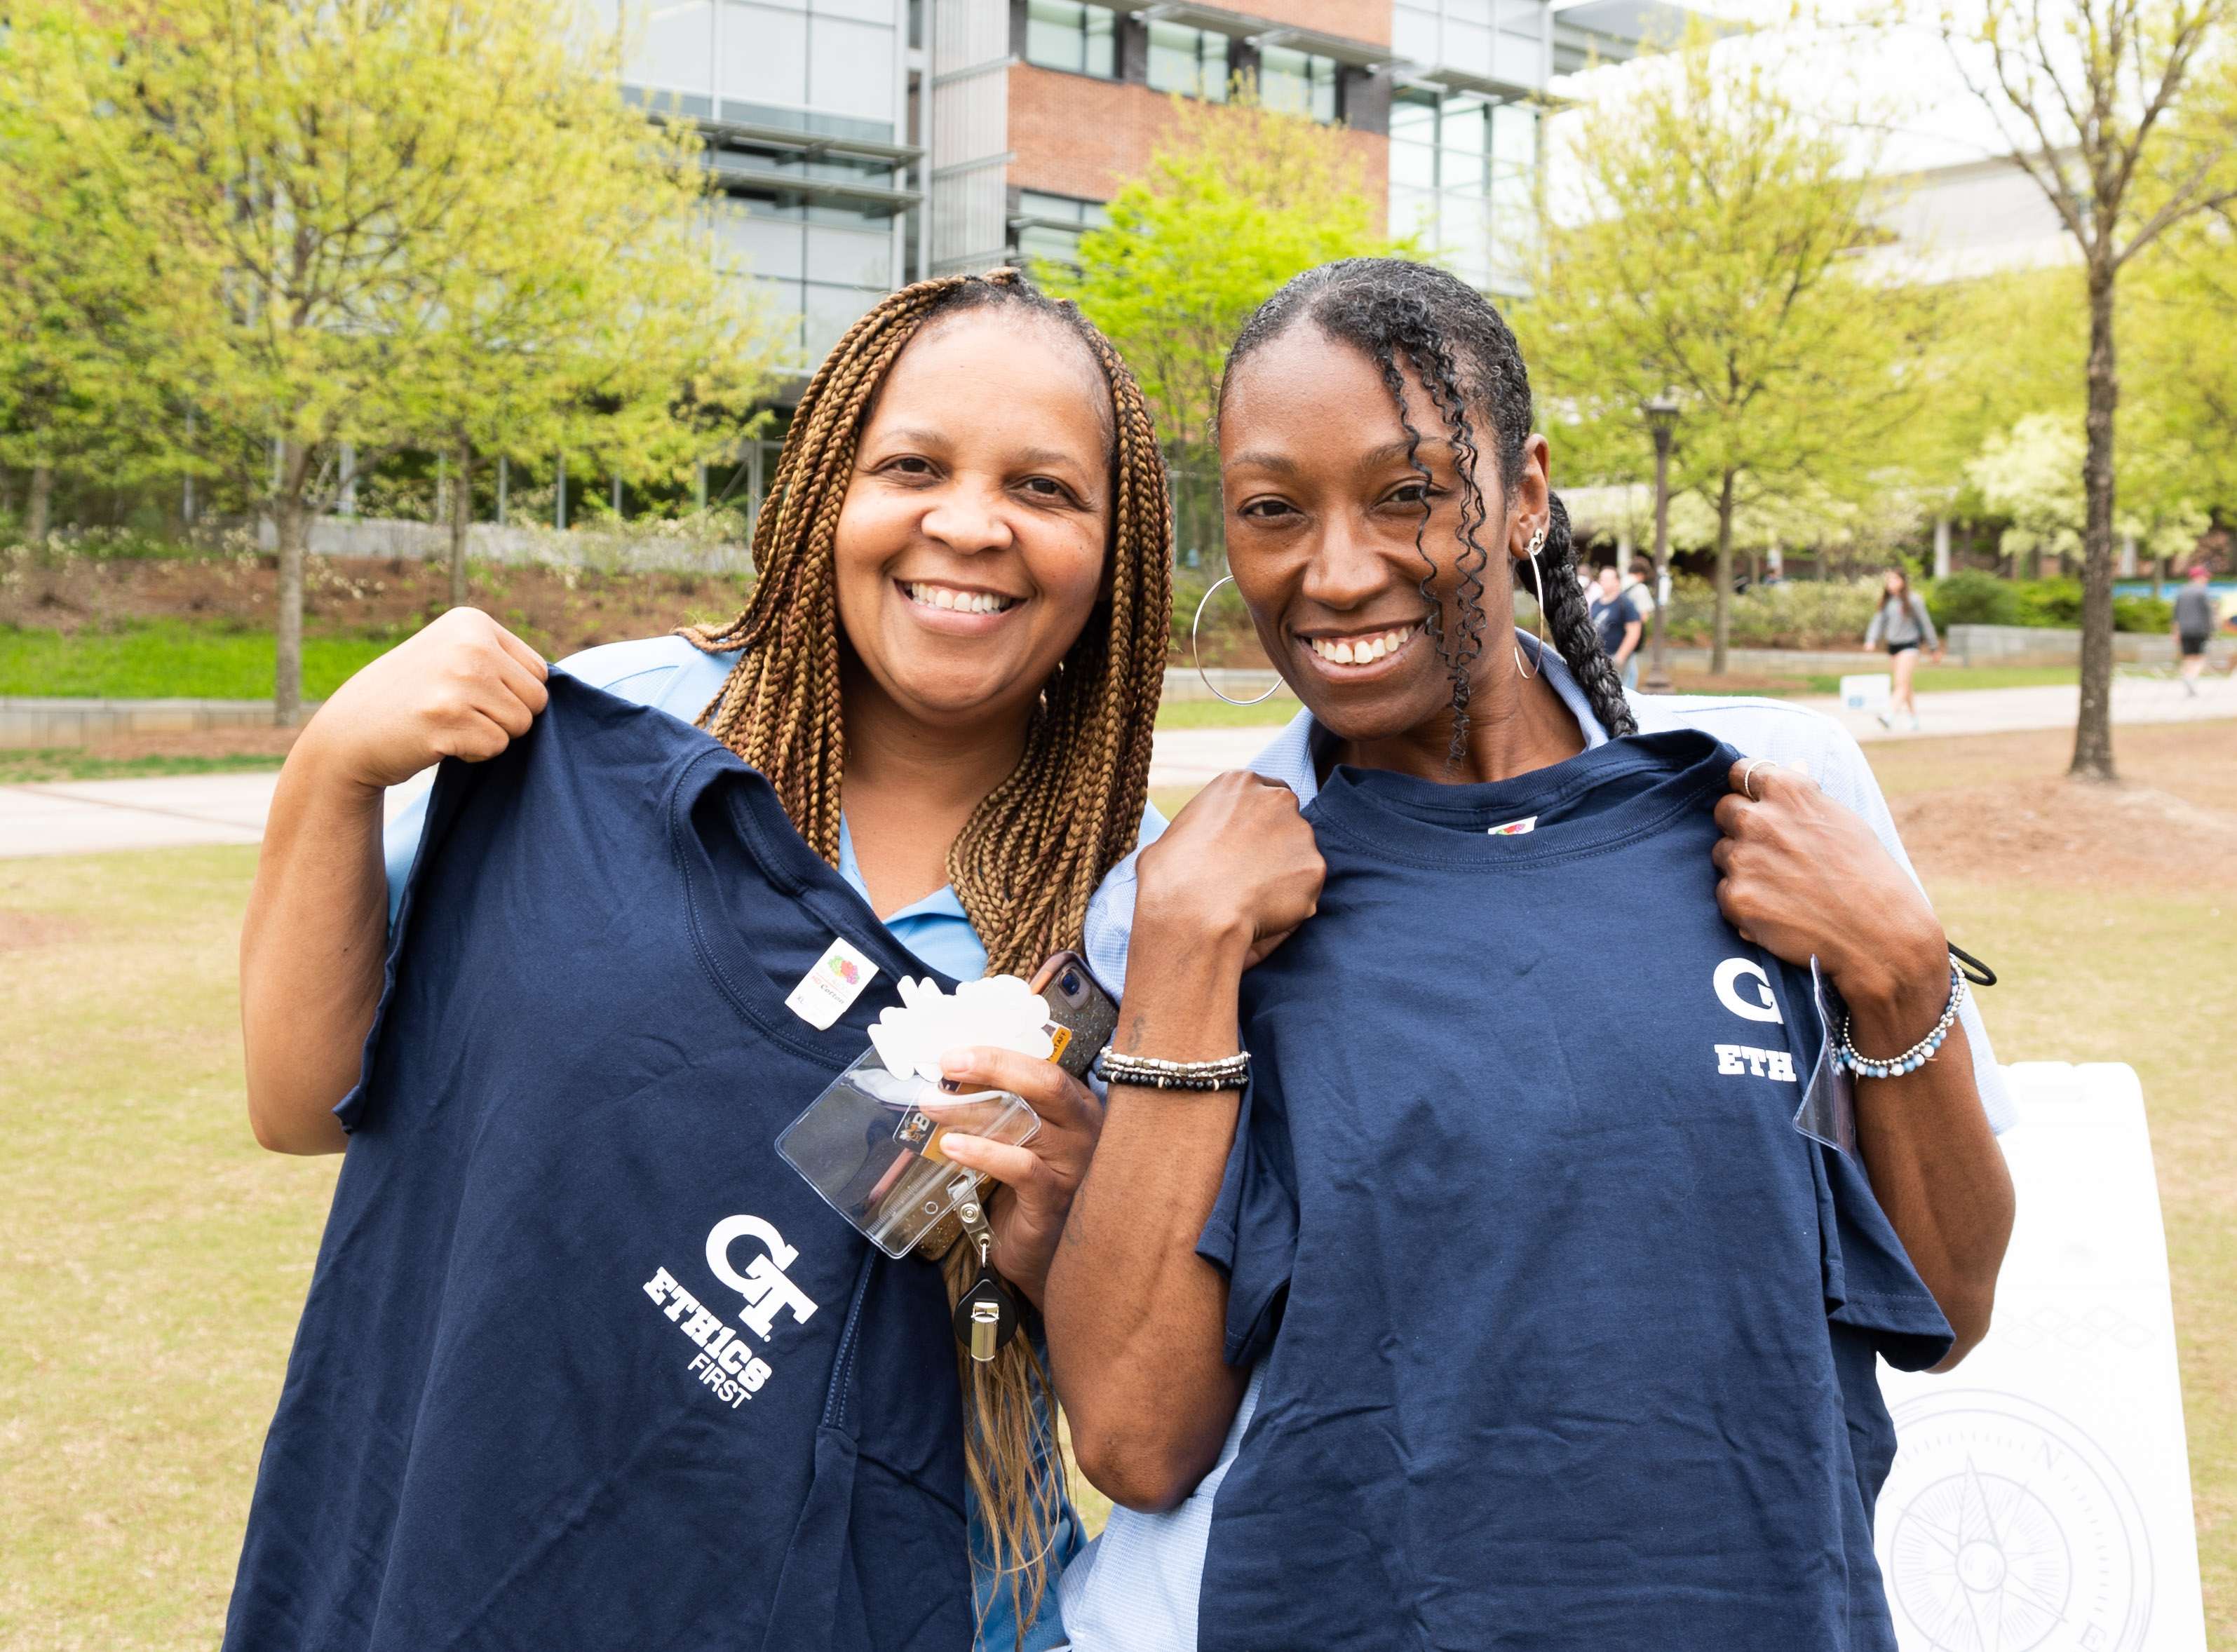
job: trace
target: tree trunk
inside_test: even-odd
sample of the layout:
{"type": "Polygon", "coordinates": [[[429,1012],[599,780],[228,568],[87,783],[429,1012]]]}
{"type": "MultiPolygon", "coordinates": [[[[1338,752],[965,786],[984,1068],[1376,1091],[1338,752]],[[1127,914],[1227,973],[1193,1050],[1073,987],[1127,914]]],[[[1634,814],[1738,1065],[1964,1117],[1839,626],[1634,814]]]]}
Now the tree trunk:
{"type": "Polygon", "coordinates": [[[457,608],[467,605],[467,574],[466,552],[472,508],[472,445],[462,438],[456,449],[458,477],[451,497],[451,539],[450,606],[457,608]]]}
{"type": "Polygon", "coordinates": [[[2115,489],[2114,448],[2118,388],[2114,331],[2115,270],[2103,256],[2089,272],[2090,338],[2087,377],[2083,589],[2079,711],[2070,774],[2108,783],[2115,780],[2109,718],[2114,636],[2113,590],[2115,489]]]}
{"type": "Polygon", "coordinates": [[[292,727],[300,721],[302,697],[302,629],[305,562],[308,517],[302,495],[308,471],[302,445],[291,440],[283,444],[274,508],[278,543],[278,583],[275,642],[274,725],[292,727]]]}
{"type": "Polygon", "coordinates": [[[30,544],[36,546],[45,539],[49,527],[53,475],[51,465],[43,457],[33,464],[28,504],[25,538],[30,544]]]}
{"type": "Polygon", "coordinates": [[[1718,502],[1718,532],[1715,556],[1715,593],[1712,675],[1720,675],[1726,672],[1732,592],[1732,538],[1734,509],[1734,472],[1728,469],[1724,474],[1718,502]]]}

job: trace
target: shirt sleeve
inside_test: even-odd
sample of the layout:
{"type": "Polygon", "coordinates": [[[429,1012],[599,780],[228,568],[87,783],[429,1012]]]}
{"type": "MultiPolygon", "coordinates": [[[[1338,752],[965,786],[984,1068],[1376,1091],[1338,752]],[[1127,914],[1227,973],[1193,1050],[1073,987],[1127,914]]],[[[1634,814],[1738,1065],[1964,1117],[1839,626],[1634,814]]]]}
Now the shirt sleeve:
{"type": "Polygon", "coordinates": [[[1868,649],[1878,644],[1884,631],[1885,618],[1885,609],[1884,604],[1874,610],[1865,635],[1864,646],[1868,649]]]}
{"type": "Polygon", "coordinates": [[[1911,598],[1915,617],[1922,632],[1926,647],[1930,650],[1940,648],[1938,637],[1928,607],[1924,598],[1914,594],[1911,598]]]}
{"type": "Polygon", "coordinates": [[[1266,1087],[1254,1077],[1246,1088],[1218,1197],[1198,1242],[1197,1254],[1228,1274],[1230,1287],[1224,1359],[1231,1366],[1247,1367],[1270,1351],[1279,1326],[1297,1254],[1299,1219],[1296,1175],[1283,1109],[1266,1087]]]}

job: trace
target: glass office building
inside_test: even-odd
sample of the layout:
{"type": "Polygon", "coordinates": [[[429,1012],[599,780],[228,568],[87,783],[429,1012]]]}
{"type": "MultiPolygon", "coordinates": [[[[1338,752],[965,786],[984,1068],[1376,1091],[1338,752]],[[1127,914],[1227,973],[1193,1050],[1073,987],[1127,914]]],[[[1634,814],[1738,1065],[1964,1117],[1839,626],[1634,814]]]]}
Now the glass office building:
{"type": "MultiPolygon", "coordinates": [[[[706,160],[722,183],[717,227],[749,262],[750,277],[789,322],[792,365],[810,368],[868,305],[906,280],[907,211],[919,199],[907,171],[921,152],[906,142],[905,0],[671,0],[633,13],[635,55],[624,71],[625,95],[697,122],[707,142],[706,160]]],[[[620,21],[616,0],[608,0],[608,23],[620,21]]]]}
{"type": "Polygon", "coordinates": [[[1540,166],[1539,115],[1533,102],[1554,69],[1554,15],[1542,0],[1398,0],[1392,11],[1392,48],[1409,66],[1397,76],[1389,115],[1391,232],[1419,235],[1423,247],[1481,287],[1506,295],[1526,293],[1537,235],[1540,166]]]}

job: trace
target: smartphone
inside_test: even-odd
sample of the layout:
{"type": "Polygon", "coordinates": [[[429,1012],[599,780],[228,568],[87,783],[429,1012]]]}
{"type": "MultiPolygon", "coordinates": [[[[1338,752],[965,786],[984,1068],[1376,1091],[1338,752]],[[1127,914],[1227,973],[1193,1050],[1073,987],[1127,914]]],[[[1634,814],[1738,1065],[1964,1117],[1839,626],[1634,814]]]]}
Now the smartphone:
{"type": "Polygon", "coordinates": [[[1084,1079],[1096,1057],[1106,1048],[1117,1027],[1118,1006],[1077,952],[1064,949],[1053,955],[1027,983],[1050,1007],[1049,1031],[1055,1049],[1051,1059],[1072,1076],[1084,1079]]]}

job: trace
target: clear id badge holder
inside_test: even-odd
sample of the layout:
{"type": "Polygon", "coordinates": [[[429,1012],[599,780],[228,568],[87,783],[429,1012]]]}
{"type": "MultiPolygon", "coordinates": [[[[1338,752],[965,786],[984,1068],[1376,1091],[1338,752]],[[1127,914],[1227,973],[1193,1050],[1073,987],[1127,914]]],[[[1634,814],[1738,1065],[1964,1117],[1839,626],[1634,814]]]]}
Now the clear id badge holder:
{"type": "Polygon", "coordinates": [[[1838,1030],[1846,1025],[1848,1011],[1836,988],[1825,978],[1815,956],[1811,960],[1812,991],[1820,1024],[1820,1042],[1793,1125],[1799,1132],[1854,1159],[1858,1149],[1853,1076],[1838,1059],[1835,1047],[1838,1030]]]}
{"type": "Polygon", "coordinates": [[[934,1227],[978,1195],[979,1176],[945,1157],[940,1142],[951,1130],[1014,1146],[1036,1135],[1041,1122],[1020,1096],[997,1089],[953,1096],[921,1076],[891,1072],[874,1048],[841,1074],[777,1138],[778,1151],[839,1213],[888,1256],[902,1258],[934,1227]]]}

